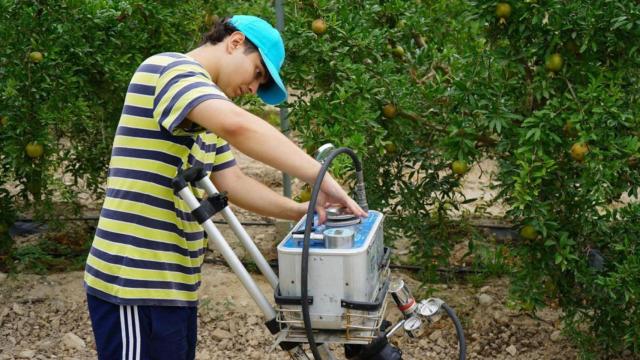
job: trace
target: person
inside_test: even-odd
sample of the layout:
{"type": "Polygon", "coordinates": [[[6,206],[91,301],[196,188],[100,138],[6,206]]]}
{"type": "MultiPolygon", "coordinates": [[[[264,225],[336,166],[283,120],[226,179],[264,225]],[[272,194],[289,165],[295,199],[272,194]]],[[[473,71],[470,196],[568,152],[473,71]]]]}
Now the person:
{"type": "MultiPolygon", "coordinates": [[[[230,151],[230,144],[248,156],[312,184],[320,169],[320,165],[280,132],[263,120],[235,105],[230,99],[247,94],[257,94],[266,104],[279,104],[287,98],[287,91],[279,74],[285,58],[284,44],[278,31],[265,21],[254,16],[237,15],[217,22],[205,36],[200,46],[187,53],[161,53],[146,59],[134,73],[130,82],[114,140],[103,206],[86,265],[84,280],[90,317],[99,359],[194,359],[197,325],[197,290],[201,282],[201,270],[206,244],[205,233],[184,202],[173,192],[171,181],[179,170],[198,165],[205,168],[218,190],[226,191],[230,202],[261,215],[298,221],[306,212],[308,204],[295,202],[278,194],[259,182],[243,174],[230,151]]],[[[322,182],[318,205],[340,204],[358,216],[367,215],[328,174],[322,182]]],[[[316,208],[321,223],[327,218],[324,205],[316,208]]]]}

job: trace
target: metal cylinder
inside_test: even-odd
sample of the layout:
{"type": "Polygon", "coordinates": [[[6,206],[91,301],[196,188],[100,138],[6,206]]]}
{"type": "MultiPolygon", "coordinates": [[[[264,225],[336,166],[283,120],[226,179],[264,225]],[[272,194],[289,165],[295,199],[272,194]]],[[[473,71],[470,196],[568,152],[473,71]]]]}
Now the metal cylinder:
{"type": "Polygon", "coordinates": [[[417,307],[417,304],[411,293],[410,289],[408,288],[402,279],[397,278],[392,281],[389,287],[389,292],[396,303],[399,310],[407,317],[411,316],[415,311],[417,307]]]}
{"type": "Polygon", "coordinates": [[[354,239],[354,230],[347,228],[332,228],[324,231],[323,236],[324,234],[325,246],[326,248],[337,249],[345,249],[353,247],[354,239]]]}

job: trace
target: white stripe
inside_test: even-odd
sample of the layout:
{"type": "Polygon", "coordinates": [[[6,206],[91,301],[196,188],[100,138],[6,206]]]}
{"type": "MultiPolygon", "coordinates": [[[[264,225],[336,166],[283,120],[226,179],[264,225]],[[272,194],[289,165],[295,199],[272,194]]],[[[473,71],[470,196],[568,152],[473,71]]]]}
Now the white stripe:
{"type": "Polygon", "coordinates": [[[129,360],[133,360],[133,349],[134,343],[133,334],[132,323],[131,310],[131,306],[127,306],[127,319],[129,338],[129,342],[130,340],[129,347],[129,360]]]}
{"type": "Polygon", "coordinates": [[[141,344],[140,324],[139,321],[138,309],[136,305],[134,305],[134,309],[136,334],[136,360],[140,360],[141,344]]]}
{"type": "Polygon", "coordinates": [[[126,342],[125,329],[124,312],[124,308],[121,304],[120,307],[120,322],[121,326],[122,342],[122,360],[126,360],[126,342]]]}

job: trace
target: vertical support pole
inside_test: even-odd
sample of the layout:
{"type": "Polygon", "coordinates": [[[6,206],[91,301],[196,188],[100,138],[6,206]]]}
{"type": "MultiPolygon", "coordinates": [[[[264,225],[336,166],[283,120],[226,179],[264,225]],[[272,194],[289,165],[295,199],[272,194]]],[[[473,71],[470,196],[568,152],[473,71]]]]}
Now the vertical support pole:
{"type": "MultiPolygon", "coordinates": [[[[284,34],[284,11],[283,0],[275,0],[276,23],[276,27],[278,31],[282,34],[284,34]]],[[[288,109],[285,107],[280,107],[280,116],[281,130],[284,135],[288,137],[290,132],[288,116],[288,109]]],[[[292,198],[291,179],[290,175],[283,172],[283,194],[285,197],[292,198]]],[[[285,100],[285,104],[286,102],[289,100],[285,100]]]]}

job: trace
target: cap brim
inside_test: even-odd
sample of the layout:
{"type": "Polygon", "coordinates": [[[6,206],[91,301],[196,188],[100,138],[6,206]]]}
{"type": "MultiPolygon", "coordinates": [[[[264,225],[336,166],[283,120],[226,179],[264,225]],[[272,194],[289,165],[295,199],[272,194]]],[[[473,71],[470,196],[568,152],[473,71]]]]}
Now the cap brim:
{"type": "Polygon", "coordinates": [[[286,100],[287,96],[287,92],[283,82],[275,66],[271,63],[267,57],[263,55],[262,51],[259,49],[262,59],[267,68],[272,80],[268,86],[263,86],[259,87],[257,94],[264,102],[270,105],[276,105],[286,100]]]}

